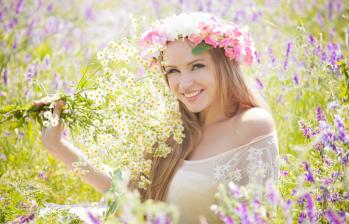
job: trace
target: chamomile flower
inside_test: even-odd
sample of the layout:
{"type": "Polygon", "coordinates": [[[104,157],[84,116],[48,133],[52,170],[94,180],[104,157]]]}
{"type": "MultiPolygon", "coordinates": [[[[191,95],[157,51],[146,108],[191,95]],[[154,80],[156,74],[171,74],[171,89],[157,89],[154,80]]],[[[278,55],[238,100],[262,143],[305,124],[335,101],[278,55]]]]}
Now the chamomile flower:
{"type": "Polygon", "coordinates": [[[51,119],[52,117],[52,113],[50,111],[46,111],[43,113],[43,117],[46,119],[51,119]]]}

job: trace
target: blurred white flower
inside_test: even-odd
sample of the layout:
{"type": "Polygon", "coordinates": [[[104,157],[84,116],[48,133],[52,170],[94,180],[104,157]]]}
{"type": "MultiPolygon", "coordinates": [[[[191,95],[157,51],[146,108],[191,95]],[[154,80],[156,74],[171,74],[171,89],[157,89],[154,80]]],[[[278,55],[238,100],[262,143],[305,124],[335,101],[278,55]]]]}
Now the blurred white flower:
{"type": "Polygon", "coordinates": [[[50,122],[46,120],[44,121],[43,122],[43,126],[46,127],[50,127],[50,122]]]}
{"type": "Polygon", "coordinates": [[[52,117],[52,113],[50,111],[46,111],[43,113],[43,117],[47,119],[51,119],[52,117]]]}

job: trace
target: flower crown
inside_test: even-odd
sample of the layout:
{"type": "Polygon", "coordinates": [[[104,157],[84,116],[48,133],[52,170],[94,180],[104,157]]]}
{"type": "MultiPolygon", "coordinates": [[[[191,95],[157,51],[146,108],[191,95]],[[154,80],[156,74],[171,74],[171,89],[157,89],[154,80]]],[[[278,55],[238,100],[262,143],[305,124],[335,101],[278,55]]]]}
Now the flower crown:
{"type": "Polygon", "coordinates": [[[248,32],[244,31],[240,28],[233,25],[227,21],[206,13],[200,12],[194,12],[192,13],[184,13],[172,16],[159,21],[142,35],[140,42],[141,47],[145,49],[147,55],[153,57],[157,57],[161,51],[165,49],[167,41],[174,41],[178,39],[186,37],[193,43],[194,47],[192,52],[195,56],[211,48],[224,48],[225,56],[231,60],[235,60],[240,63],[249,64],[254,63],[256,54],[254,45],[248,32]]]}

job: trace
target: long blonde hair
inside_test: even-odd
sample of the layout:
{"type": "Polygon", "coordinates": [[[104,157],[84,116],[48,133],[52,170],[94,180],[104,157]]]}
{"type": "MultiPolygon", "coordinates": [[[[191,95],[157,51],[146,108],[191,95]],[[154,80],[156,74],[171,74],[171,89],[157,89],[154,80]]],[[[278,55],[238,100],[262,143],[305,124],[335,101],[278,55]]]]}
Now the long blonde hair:
{"type": "MultiPolygon", "coordinates": [[[[171,138],[167,139],[167,143],[172,149],[172,151],[166,158],[152,157],[152,166],[150,178],[151,184],[146,190],[140,188],[141,197],[142,201],[149,199],[165,201],[170,183],[175,173],[181,165],[182,163],[188,156],[201,140],[202,136],[201,125],[199,120],[198,113],[193,113],[188,110],[184,104],[178,101],[180,111],[182,115],[182,121],[184,128],[185,137],[182,144],[178,144],[171,138]]],[[[211,48],[209,53],[214,62],[215,66],[216,77],[218,81],[219,96],[224,107],[224,112],[227,117],[232,117],[238,113],[240,109],[256,107],[262,106],[262,101],[258,96],[248,85],[242,74],[238,62],[230,61],[224,54],[224,50],[221,48],[211,48]]]]}

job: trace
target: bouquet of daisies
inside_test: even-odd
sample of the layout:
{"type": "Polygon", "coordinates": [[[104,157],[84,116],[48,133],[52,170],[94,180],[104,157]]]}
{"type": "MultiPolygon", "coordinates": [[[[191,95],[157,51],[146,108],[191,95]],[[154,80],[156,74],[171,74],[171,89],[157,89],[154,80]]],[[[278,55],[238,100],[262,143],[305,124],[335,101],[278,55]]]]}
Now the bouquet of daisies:
{"type": "MultiPolygon", "coordinates": [[[[74,142],[84,153],[89,161],[97,168],[102,169],[106,165],[116,169],[127,169],[130,173],[133,180],[138,182],[140,188],[146,188],[149,183],[148,179],[151,167],[151,160],[146,159],[145,155],[149,153],[156,157],[165,157],[172,150],[165,142],[170,137],[180,143],[184,137],[180,114],[178,110],[178,106],[174,96],[170,93],[160,70],[157,66],[149,66],[149,61],[140,56],[141,52],[137,47],[137,38],[125,38],[111,43],[97,54],[99,65],[94,73],[83,75],[76,87],[74,93],[68,94],[61,93],[43,98],[45,105],[39,107],[31,105],[27,106],[10,105],[4,106],[0,109],[0,123],[12,120],[13,128],[34,120],[46,128],[57,126],[59,122],[58,118],[53,112],[54,105],[59,100],[65,101],[65,105],[61,114],[60,119],[63,124],[71,129],[74,142]]],[[[75,164],[78,168],[79,163],[75,164]]]]}

